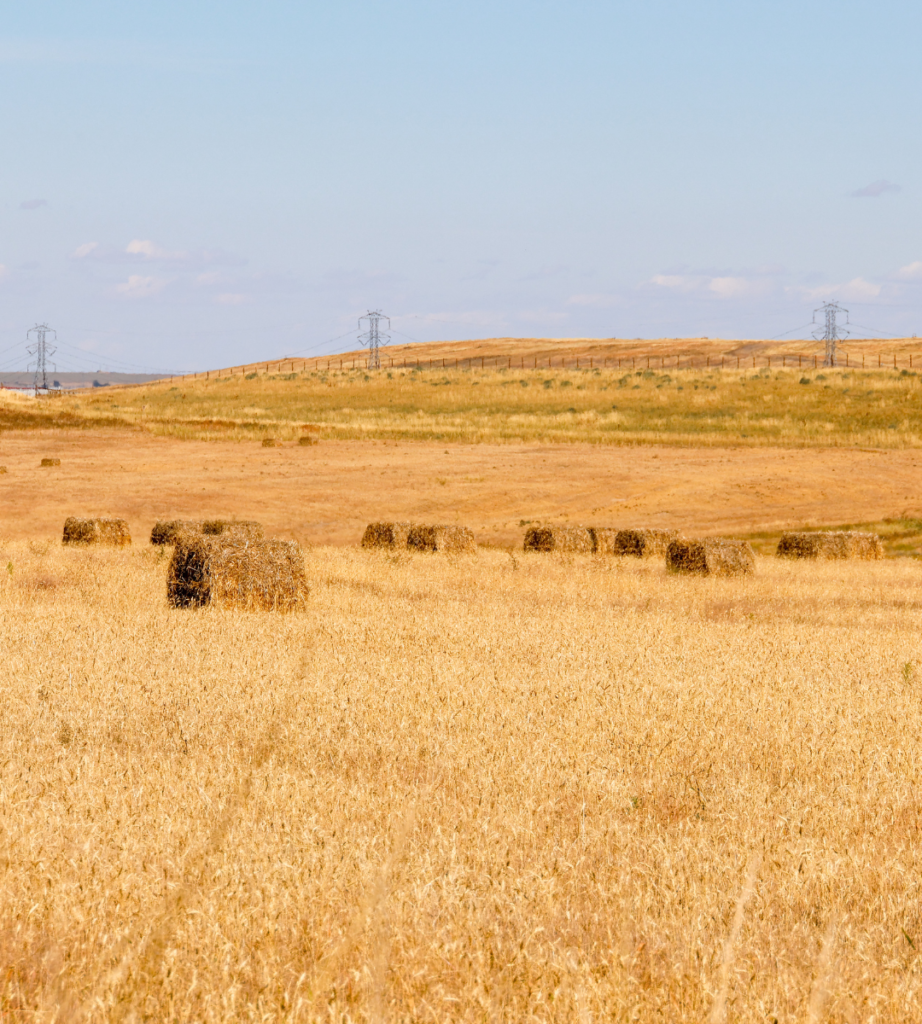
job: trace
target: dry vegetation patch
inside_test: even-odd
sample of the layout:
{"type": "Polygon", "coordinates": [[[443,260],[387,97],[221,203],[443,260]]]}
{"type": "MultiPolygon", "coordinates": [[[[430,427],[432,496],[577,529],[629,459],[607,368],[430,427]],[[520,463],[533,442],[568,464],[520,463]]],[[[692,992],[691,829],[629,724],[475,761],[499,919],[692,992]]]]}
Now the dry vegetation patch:
{"type": "Polygon", "coordinates": [[[359,440],[371,439],[507,443],[550,442],[621,444],[872,446],[886,448],[922,447],[922,386],[915,370],[681,369],[556,369],[526,368],[499,370],[326,370],[189,380],[83,393],[27,409],[0,401],[0,427],[131,425],[150,432],[183,438],[297,441],[301,436],[359,440]]]}
{"type": "Polygon", "coordinates": [[[149,1019],[182,1022],[360,1020],[706,1021],[723,999],[733,1021],[808,1020],[820,986],[828,1019],[901,1022],[922,1017],[919,817],[922,767],[915,753],[922,724],[922,597],[918,565],[907,560],[812,563],[767,558],[749,580],[670,576],[658,561],[567,556],[526,559],[495,551],[456,561],[328,548],[306,553],[313,594],[301,616],[256,614],[211,607],[192,614],[168,608],[164,585],[168,561],[163,549],[64,548],[0,543],[0,577],[0,786],[2,1013],[15,1021],[149,1019]],[[40,576],[65,581],[55,587],[18,586],[40,576]]]}

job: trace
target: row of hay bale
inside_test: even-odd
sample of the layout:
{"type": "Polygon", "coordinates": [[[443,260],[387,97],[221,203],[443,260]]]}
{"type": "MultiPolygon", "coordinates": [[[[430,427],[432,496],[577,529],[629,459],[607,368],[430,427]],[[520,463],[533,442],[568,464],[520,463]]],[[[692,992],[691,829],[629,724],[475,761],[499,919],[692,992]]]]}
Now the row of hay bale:
{"type": "MultiPolygon", "coordinates": [[[[620,529],[591,527],[531,526],[526,533],[523,546],[526,552],[560,552],[642,557],[664,556],[670,571],[689,574],[725,576],[750,575],[756,570],[754,552],[749,542],[722,538],[691,540],[680,537],[676,531],[660,529],[620,529]]],[[[876,534],[856,531],[785,532],[776,548],[778,557],[805,559],[878,559],[884,556],[882,541],[876,534]]]]}
{"type": "MultiPolygon", "coordinates": [[[[212,606],[250,610],[294,611],[303,606],[309,591],[302,549],[296,542],[265,538],[262,524],[252,521],[210,520],[171,520],[156,522],[149,539],[153,545],[174,547],[167,574],[168,603],[177,608],[212,606]]],[[[63,542],[68,545],[100,545],[123,546],[132,543],[128,526],[124,519],[68,517],[64,526],[63,542]]]]}
{"type": "Polygon", "coordinates": [[[477,549],[473,533],[468,527],[452,525],[431,525],[413,524],[406,522],[376,522],[368,525],[362,538],[361,547],[368,548],[452,553],[471,552],[477,549]]]}
{"type": "Polygon", "coordinates": [[[525,532],[524,551],[583,553],[604,554],[645,558],[663,555],[671,542],[678,538],[678,531],[663,529],[621,529],[588,527],[532,526],[525,532]]]}

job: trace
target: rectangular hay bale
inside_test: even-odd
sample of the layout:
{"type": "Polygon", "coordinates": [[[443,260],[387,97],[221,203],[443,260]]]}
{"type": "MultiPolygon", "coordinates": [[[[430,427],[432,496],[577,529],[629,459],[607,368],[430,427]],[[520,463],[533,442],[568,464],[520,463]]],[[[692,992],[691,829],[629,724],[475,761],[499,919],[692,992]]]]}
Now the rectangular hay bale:
{"type": "Polygon", "coordinates": [[[591,529],[584,527],[552,526],[531,526],[526,532],[523,546],[525,551],[547,552],[592,553],[594,549],[594,541],[591,529]]]}
{"type": "Polygon", "coordinates": [[[375,522],[367,525],[362,538],[361,547],[369,548],[405,549],[407,545],[407,538],[412,525],[407,522],[375,522]]]}
{"type": "Polygon", "coordinates": [[[749,542],[719,538],[710,538],[703,540],[675,539],[669,545],[666,552],[666,565],[670,571],[678,573],[728,577],[754,574],[755,562],[753,550],[749,542]]]}
{"type": "Polygon", "coordinates": [[[468,527],[453,525],[416,525],[411,527],[407,536],[407,548],[411,550],[431,552],[471,552],[477,549],[473,533],[468,527]]]}
{"type": "Polygon", "coordinates": [[[60,466],[61,462],[60,458],[51,458],[47,457],[41,459],[41,467],[55,467],[60,466]]]}
{"type": "Polygon", "coordinates": [[[264,537],[263,525],[255,521],[244,521],[213,519],[211,520],[178,520],[158,521],[152,529],[150,543],[158,545],[171,545],[176,543],[181,534],[216,536],[228,533],[235,533],[245,538],[260,539],[264,537]]]}
{"type": "Polygon", "coordinates": [[[238,534],[226,533],[214,536],[184,534],[178,539],[168,570],[167,587],[169,604],[174,607],[200,607],[208,605],[247,610],[295,611],[303,607],[309,591],[301,547],[294,541],[248,539],[238,534]]]}
{"type": "Polygon", "coordinates": [[[883,557],[883,545],[880,537],[874,533],[857,531],[808,531],[784,533],[779,541],[776,556],[798,559],[822,559],[829,560],[852,559],[875,560],[883,557]]]}
{"type": "Polygon", "coordinates": [[[95,518],[67,517],[63,530],[63,544],[71,544],[123,546],[131,544],[130,531],[126,520],[118,518],[95,518]]]}
{"type": "Polygon", "coordinates": [[[668,545],[679,536],[677,530],[651,528],[633,529],[590,528],[594,546],[593,550],[598,554],[639,557],[646,558],[665,555],[668,545]]]}

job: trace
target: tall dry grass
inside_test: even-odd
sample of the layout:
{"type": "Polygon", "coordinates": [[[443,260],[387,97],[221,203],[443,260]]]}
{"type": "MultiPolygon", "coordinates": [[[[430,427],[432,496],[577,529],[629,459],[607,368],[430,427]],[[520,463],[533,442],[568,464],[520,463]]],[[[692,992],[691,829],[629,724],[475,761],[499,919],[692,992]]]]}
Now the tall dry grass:
{"type": "Polygon", "coordinates": [[[922,658],[920,568],[916,562],[802,564],[759,558],[757,577],[740,580],[674,578],[658,562],[485,552],[451,559],[324,548],[307,553],[312,598],[301,616],[167,608],[165,555],[158,550],[79,550],[0,543],[0,1019],[23,1021],[278,1021],[905,1020],[922,1018],[920,947],[922,658]]]}
{"type": "MultiPolygon", "coordinates": [[[[216,377],[118,390],[101,389],[46,404],[47,416],[64,412],[78,425],[131,425],[157,434],[196,439],[298,439],[307,425],[322,439],[376,439],[466,442],[542,442],[622,444],[873,446],[891,448],[922,447],[922,386],[915,370],[704,370],[511,370],[341,371],[216,377]]],[[[5,426],[3,399],[0,395],[0,427],[5,426]]],[[[34,415],[21,425],[36,425],[34,415]]]]}

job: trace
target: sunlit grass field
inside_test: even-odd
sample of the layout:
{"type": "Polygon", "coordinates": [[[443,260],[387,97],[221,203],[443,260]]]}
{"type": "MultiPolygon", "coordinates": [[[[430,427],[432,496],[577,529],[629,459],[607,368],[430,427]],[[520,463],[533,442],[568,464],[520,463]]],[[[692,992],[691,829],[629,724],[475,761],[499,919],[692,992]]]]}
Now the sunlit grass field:
{"type": "Polygon", "coordinates": [[[613,370],[474,370],[339,371],[248,375],[186,381],[115,390],[105,389],[31,403],[7,398],[0,402],[0,427],[55,425],[69,427],[129,424],[151,432],[185,438],[294,439],[308,429],[327,439],[377,439],[473,442],[556,442],[606,444],[663,443],[697,446],[735,444],[741,445],[916,447],[922,444],[922,387],[915,370],[699,370],[622,372],[613,370]]]}
{"type": "Polygon", "coordinates": [[[453,559],[318,548],[306,554],[312,591],[307,612],[292,616],[167,608],[165,554],[155,549],[70,551],[50,542],[0,546],[0,1019],[14,1021],[819,1021],[901,1022],[922,1017],[922,854],[918,839],[922,777],[922,586],[916,561],[809,564],[759,558],[755,578],[724,580],[670,578],[661,563],[486,551],[453,559]]]}

